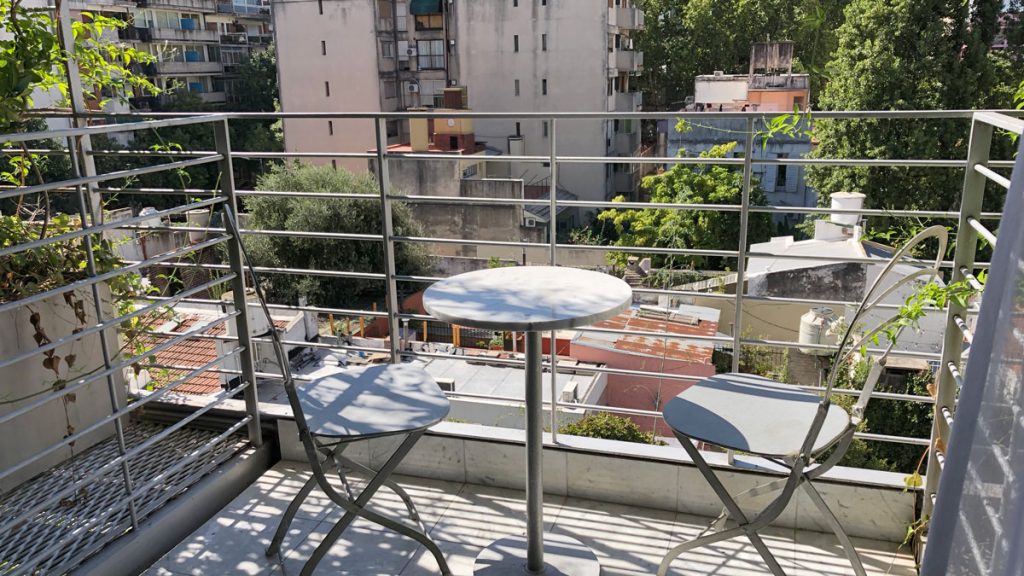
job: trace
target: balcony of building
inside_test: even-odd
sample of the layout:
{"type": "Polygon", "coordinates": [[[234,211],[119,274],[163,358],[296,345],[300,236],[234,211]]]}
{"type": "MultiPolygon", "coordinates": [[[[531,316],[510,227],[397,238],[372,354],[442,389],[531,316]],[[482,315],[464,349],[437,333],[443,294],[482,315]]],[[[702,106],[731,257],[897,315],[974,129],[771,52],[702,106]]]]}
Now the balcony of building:
{"type": "Polygon", "coordinates": [[[641,92],[620,92],[616,90],[609,98],[609,110],[620,112],[634,112],[642,110],[643,96],[641,92]]]}
{"type": "Polygon", "coordinates": [[[270,4],[260,0],[256,0],[227,2],[218,0],[216,3],[216,12],[224,14],[234,14],[249,19],[261,19],[268,20],[270,17],[270,4]]]}
{"type": "Polygon", "coordinates": [[[212,30],[160,27],[150,26],[148,29],[151,41],[170,41],[178,43],[203,42],[219,42],[219,36],[218,31],[212,30]]]}
{"type": "Polygon", "coordinates": [[[617,0],[614,6],[609,6],[609,23],[610,27],[626,30],[644,30],[644,13],[641,9],[631,6],[622,6],[622,2],[617,0]]]}
{"type": "Polygon", "coordinates": [[[155,74],[190,75],[199,75],[214,74],[223,72],[223,66],[220,62],[216,62],[193,60],[184,60],[179,62],[173,61],[157,62],[153,64],[155,74]]]}
{"type": "MultiPolygon", "coordinates": [[[[877,263],[868,253],[786,254],[738,241],[732,250],[569,244],[523,233],[521,207],[643,209],[635,206],[559,194],[541,199],[497,192],[522,181],[482,178],[448,196],[397,181],[411,163],[451,162],[451,155],[387,149],[338,157],[378,162],[373,193],[331,192],[321,200],[380,205],[377,231],[268,229],[249,227],[243,213],[251,198],[299,200],[325,193],[236,186],[237,163],[253,159],[324,161],[332,152],[244,150],[230,139],[230,122],[248,121],[243,113],[152,119],[136,114],[130,122],[32,134],[0,134],[0,142],[31,143],[53,138],[69,143],[71,149],[31,149],[36,154],[76,154],[80,136],[200,126],[214,133],[214,150],[90,150],[93,158],[134,158],[108,173],[74,172],[68,179],[0,189],[0,200],[39,194],[75,194],[82,214],[52,236],[0,246],[4,258],[78,241],[117,252],[113,259],[83,259],[84,266],[0,303],[0,319],[9,327],[0,354],[1,379],[26,386],[0,401],[0,574],[295,574],[341,515],[318,491],[300,509],[280,557],[268,558],[263,553],[287,504],[311,475],[270,348],[275,330],[291,353],[288,362],[301,387],[326,370],[378,362],[413,363],[432,372],[459,413],[433,426],[397,468],[399,482],[417,504],[428,535],[436,541],[456,574],[471,574],[474,558],[493,538],[524,533],[524,363],[514,335],[502,338],[503,351],[476,349],[476,340],[494,335],[438,322],[406,298],[452,272],[452,264],[485,268],[497,262],[607,268],[606,253],[719,257],[734,286],[702,289],[693,284],[637,284],[634,301],[675,307],[683,298],[732,306],[707,332],[633,334],[624,328],[601,328],[609,336],[682,341],[719,352],[775,350],[771,363],[802,349],[832,351],[834,344],[806,344],[789,328],[785,337],[763,337],[750,330],[768,310],[850,305],[818,294],[793,298],[761,294],[737,278],[736,263],[828,261],[829,265],[877,263]],[[319,277],[380,284],[375,297],[311,304],[303,300],[271,300],[271,321],[255,326],[261,306],[246,297],[226,298],[225,289],[244,296],[253,279],[243,268],[239,247],[277,236],[329,243],[346,252],[365,242],[379,245],[381,270],[295,267],[287,262],[257,266],[253,272],[279,283],[319,277]],[[473,265],[462,255],[427,273],[400,269],[393,252],[404,245],[468,245],[478,249],[473,265]],[[133,292],[114,306],[107,286],[143,273],[159,284],[175,272],[173,290],[133,292]],[[93,222],[89,201],[128,197],[139,207],[155,196],[179,199],[158,210],[126,208],[93,222]],[[153,188],[140,177],[210,168],[209,184],[153,188]],[[466,227],[497,209],[515,220],[508,237],[494,237],[497,226],[466,227]],[[395,212],[407,213],[447,228],[412,232],[394,228],[395,212]],[[223,207],[243,209],[240,231],[230,234],[223,207]]],[[[548,368],[574,384],[554,378],[543,405],[554,424],[600,411],[629,416],[669,444],[651,445],[569,435],[553,425],[544,438],[546,530],[578,538],[597,554],[605,574],[652,574],[669,548],[702,531],[722,507],[676,439],[664,434],[662,385],[695,377],[650,363],[641,370],[573,359],[562,347],[573,335],[550,335],[548,368]],[[578,395],[584,381],[607,387],[611,378],[657,381],[658,390],[639,408],[578,395]]],[[[940,488],[935,473],[908,487],[907,473],[837,465],[816,482],[872,575],[915,575],[915,546],[902,541],[940,488]]],[[[421,545],[359,519],[342,534],[316,573],[437,574],[437,564],[421,545]]],[[[765,541],[788,573],[829,576],[851,573],[840,547],[809,500],[798,499],[765,531],[765,541]]],[[[779,160],[748,157],[711,160],[682,156],[584,157],[560,147],[558,138],[579,113],[547,118],[552,156],[487,155],[488,163],[611,164],[615,189],[635,189],[641,165],[717,164],[750,173],[754,164],[779,165],[779,160]]],[[[995,242],[985,223],[1001,220],[1002,212],[981,212],[977,188],[964,188],[964,209],[924,212],[766,205],[739,204],[660,204],[658,210],[752,214],[880,215],[939,219],[995,242]]],[[[961,353],[900,347],[894,358],[922,362],[938,375],[934,395],[882,393],[881,399],[904,408],[941,405],[953,419],[961,353]]],[[[766,574],[760,555],[743,539],[733,539],[687,553],[673,563],[670,574],[766,574]]],[[[830,158],[831,164],[961,171],[967,166],[1003,185],[1013,161],[975,156],[971,159],[830,158]]],[[[779,477],[777,464],[763,458],[710,450],[701,452],[733,491],[742,492],[779,477]]],[[[949,435],[944,415],[919,437],[859,432],[858,441],[911,447],[941,466],[946,445],[930,439],[949,435]]],[[[928,309],[937,322],[923,324],[928,337],[965,344],[978,309],[972,305],[959,311],[928,309]]],[[[396,445],[379,437],[355,444],[345,455],[370,468],[379,468],[396,445]]],[[[989,266],[965,246],[944,268],[967,276],[989,266]]],[[[385,489],[370,502],[383,516],[399,517],[404,504],[385,489]]],[[[902,122],[922,121],[929,113],[854,113],[902,122]]],[[[972,112],[936,112],[934,116],[957,121],[970,139],[972,112]]],[[[644,120],[704,119],[707,114],[644,113],[644,120]]],[[[365,114],[312,114],[309,119],[366,120],[365,114]]],[[[379,141],[386,141],[386,116],[372,123],[379,141]]],[[[437,118],[481,118],[471,112],[447,111],[437,118]]],[[[545,186],[560,192],[559,170],[545,186]]],[[[586,113],[612,123],[615,113],[586,113]]],[[[635,130],[622,134],[634,151],[635,130]]],[[[1020,121],[1006,120],[999,127],[1020,128],[1020,121]]],[[[800,385],[821,392],[816,379],[800,385]]],[[[988,351],[972,345],[971,356],[988,351]]],[[[767,500],[754,494],[750,506],[767,500]]]]}
{"type": "Polygon", "coordinates": [[[621,73],[637,74],[641,72],[643,67],[643,53],[639,51],[626,49],[619,49],[608,53],[610,75],[617,75],[621,73]]]}
{"type": "Polygon", "coordinates": [[[206,13],[212,13],[216,11],[216,0],[136,0],[136,4],[140,7],[144,7],[194,11],[206,13]]]}

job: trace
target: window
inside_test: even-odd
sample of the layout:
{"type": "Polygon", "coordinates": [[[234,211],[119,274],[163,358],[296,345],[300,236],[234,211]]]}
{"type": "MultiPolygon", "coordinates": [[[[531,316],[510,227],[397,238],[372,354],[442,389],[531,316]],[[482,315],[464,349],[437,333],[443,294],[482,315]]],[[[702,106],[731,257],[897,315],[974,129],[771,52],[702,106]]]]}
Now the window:
{"type": "Polygon", "coordinates": [[[462,174],[462,178],[466,179],[474,177],[478,174],[478,164],[473,164],[463,170],[462,174]]]}
{"type": "Polygon", "coordinates": [[[443,15],[439,13],[437,14],[419,14],[415,15],[415,30],[438,30],[443,28],[443,15]]]}
{"type": "Polygon", "coordinates": [[[542,80],[542,95],[547,95],[548,91],[548,87],[547,80],[546,78],[542,80]]]}
{"type": "Polygon", "coordinates": [[[515,78],[514,83],[514,95],[516,96],[520,96],[520,80],[515,78]]]}
{"type": "Polygon", "coordinates": [[[387,58],[395,58],[395,51],[394,42],[387,40],[382,40],[381,43],[381,53],[382,57],[387,58]]]}
{"type": "Polygon", "coordinates": [[[514,34],[513,39],[513,44],[514,52],[519,52],[519,36],[514,34]]]}
{"type": "Polygon", "coordinates": [[[321,16],[323,13],[323,0],[318,0],[318,11],[321,16]]]}
{"type": "Polygon", "coordinates": [[[329,81],[325,81],[324,83],[325,91],[325,95],[326,97],[330,97],[330,86],[329,81]]]}
{"type": "Polygon", "coordinates": [[[542,42],[541,43],[542,47],[542,51],[547,51],[547,34],[542,34],[541,37],[542,42]]]}
{"type": "Polygon", "coordinates": [[[334,129],[333,120],[328,120],[328,131],[329,135],[333,135],[334,133],[334,129]]]}
{"type": "MultiPolygon", "coordinates": [[[[779,164],[777,167],[775,183],[775,189],[785,189],[787,185],[788,165],[784,164],[779,164]]],[[[777,155],[779,159],[784,159],[790,156],[786,153],[781,153],[777,155]]]]}
{"type": "Polygon", "coordinates": [[[393,137],[397,137],[399,134],[399,120],[386,120],[386,133],[389,138],[393,137]]]}
{"type": "Polygon", "coordinates": [[[397,82],[394,80],[384,80],[384,98],[388,99],[397,98],[397,82]]]}
{"type": "Polygon", "coordinates": [[[322,55],[326,55],[327,54],[326,47],[326,41],[322,40],[321,43],[321,47],[322,55]]]}
{"type": "Polygon", "coordinates": [[[541,0],[541,6],[547,6],[547,0],[541,0]]]}
{"type": "Polygon", "coordinates": [[[425,41],[417,41],[417,46],[418,60],[417,65],[419,69],[444,69],[445,65],[444,40],[427,40],[425,41]]]}
{"type": "Polygon", "coordinates": [[[518,7],[519,3],[518,0],[513,0],[513,7],[518,7]]]}
{"type": "Polygon", "coordinates": [[[521,136],[521,123],[519,122],[515,122],[515,135],[517,136],[521,136]]]}
{"type": "Polygon", "coordinates": [[[396,27],[397,31],[407,31],[407,5],[404,3],[398,3],[395,5],[396,23],[396,27]]]}
{"type": "Polygon", "coordinates": [[[544,120],[546,121],[542,121],[542,135],[544,138],[548,138],[549,134],[549,125],[548,121],[544,120]]]}

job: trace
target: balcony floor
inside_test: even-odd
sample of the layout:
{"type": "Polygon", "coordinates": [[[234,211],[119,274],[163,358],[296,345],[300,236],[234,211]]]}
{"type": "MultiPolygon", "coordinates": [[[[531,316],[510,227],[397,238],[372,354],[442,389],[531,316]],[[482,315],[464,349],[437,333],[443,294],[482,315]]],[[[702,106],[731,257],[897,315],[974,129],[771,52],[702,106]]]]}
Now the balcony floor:
{"type": "MultiPolygon", "coordinates": [[[[297,575],[306,559],[342,513],[317,490],[310,496],[293,523],[282,550],[283,559],[268,560],[263,553],[287,504],[310,474],[308,466],[283,460],[148,570],[146,575],[219,574],[297,575]]],[[[707,523],[706,518],[664,511],[548,495],[545,502],[546,529],[573,535],[591,547],[600,559],[604,576],[653,574],[668,547],[696,535],[707,523]]],[[[475,556],[484,545],[499,537],[523,533],[525,504],[522,491],[405,476],[393,477],[409,492],[433,538],[437,541],[455,574],[471,574],[475,556]]],[[[439,573],[433,557],[415,542],[360,519],[347,529],[318,567],[317,574],[388,575],[423,575],[439,573]]],[[[838,575],[853,574],[833,535],[777,528],[768,531],[766,540],[789,575],[838,575]]],[[[675,561],[671,574],[711,574],[729,576],[767,573],[758,555],[745,539],[735,539],[692,552],[675,561]]],[[[891,543],[854,539],[870,575],[915,576],[914,560],[908,550],[891,543]]],[[[405,521],[405,509],[398,497],[384,487],[372,501],[376,511],[405,521]]]]}

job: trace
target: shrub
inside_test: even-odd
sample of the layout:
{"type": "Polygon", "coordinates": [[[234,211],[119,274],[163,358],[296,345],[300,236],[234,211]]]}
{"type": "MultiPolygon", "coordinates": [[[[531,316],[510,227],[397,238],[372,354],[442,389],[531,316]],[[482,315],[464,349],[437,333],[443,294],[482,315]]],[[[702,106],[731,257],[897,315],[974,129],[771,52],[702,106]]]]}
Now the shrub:
{"type": "Polygon", "coordinates": [[[620,417],[607,413],[589,414],[577,422],[564,425],[559,428],[560,433],[579,436],[649,444],[666,445],[661,441],[656,439],[652,432],[643,432],[636,423],[626,418],[620,417]]]}

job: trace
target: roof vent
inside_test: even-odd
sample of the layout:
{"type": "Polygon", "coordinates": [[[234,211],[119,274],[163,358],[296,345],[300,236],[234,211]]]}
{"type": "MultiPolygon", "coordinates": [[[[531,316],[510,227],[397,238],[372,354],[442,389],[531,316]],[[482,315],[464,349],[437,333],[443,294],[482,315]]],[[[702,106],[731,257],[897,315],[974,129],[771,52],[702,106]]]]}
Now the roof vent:
{"type": "Polygon", "coordinates": [[[713,74],[715,77],[719,77],[724,76],[724,71],[717,70],[713,72],[713,74]]]}

